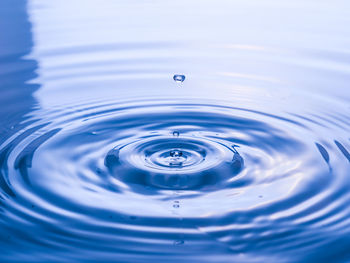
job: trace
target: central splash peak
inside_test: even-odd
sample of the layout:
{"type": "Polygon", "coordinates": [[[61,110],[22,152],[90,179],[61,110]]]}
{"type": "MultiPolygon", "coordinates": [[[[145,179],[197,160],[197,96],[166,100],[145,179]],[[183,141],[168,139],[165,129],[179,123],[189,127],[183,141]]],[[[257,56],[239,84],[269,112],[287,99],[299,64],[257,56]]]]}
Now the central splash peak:
{"type": "Polygon", "coordinates": [[[221,184],[235,176],[240,171],[243,166],[243,159],[236,150],[223,142],[213,141],[205,137],[201,138],[190,134],[185,134],[178,138],[179,132],[172,136],[158,135],[147,136],[136,142],[116,147],[108,153],[105,159],[105,163],[110,172],[117,178],[125,183],[143,185],[166,189],[191,189],[207,187],[211,187],[214,185],[221,184]],[[117,151],[119,158],[114,158],[117,151]]]}
{"type": "Polygon", "coordinates": [[[181,150],[173,150],[171,151],[170,152],[170,156],[173,157],[181,157],[183,154],[181,150]]]}

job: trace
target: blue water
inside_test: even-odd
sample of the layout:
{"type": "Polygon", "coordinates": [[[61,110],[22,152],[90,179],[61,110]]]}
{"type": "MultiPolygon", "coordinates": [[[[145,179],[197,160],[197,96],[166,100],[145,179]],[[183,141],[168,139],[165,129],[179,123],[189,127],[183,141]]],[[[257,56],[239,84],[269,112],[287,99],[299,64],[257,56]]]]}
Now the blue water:
{"type": "Polygon", "coordinates": [[[181,1],[0,0],[0,262],[198,262],[202,263],[255,262],[350,262],[350,25],[350,4],[346,0],[324,1],[223,0],[213,1],[181,1]]]}

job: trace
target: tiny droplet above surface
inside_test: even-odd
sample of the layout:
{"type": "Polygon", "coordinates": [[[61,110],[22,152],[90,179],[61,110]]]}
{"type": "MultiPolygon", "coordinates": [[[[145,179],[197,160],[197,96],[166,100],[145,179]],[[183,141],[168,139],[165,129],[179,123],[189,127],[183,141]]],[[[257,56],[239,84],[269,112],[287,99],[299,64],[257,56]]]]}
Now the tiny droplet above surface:
{"type": "Polygon", "coordinates": [[[185,79],[185,75],[175,74],[173,77],[174,81],[179,82],[183,82],[185,79]]]}

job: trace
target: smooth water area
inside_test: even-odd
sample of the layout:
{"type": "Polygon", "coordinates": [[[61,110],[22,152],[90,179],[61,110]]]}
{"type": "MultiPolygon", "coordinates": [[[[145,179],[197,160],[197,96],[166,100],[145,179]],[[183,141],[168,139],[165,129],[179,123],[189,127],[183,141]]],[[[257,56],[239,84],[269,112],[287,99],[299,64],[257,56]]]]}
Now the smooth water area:
{"type": "Polygon", "coordinates": [[[284,1],[258,0],[179,1],[1,0],[0,5],[0,209],[0,262],[244,262],[350,262],[350,23],[350,4],[346,1],[284,1]]]}

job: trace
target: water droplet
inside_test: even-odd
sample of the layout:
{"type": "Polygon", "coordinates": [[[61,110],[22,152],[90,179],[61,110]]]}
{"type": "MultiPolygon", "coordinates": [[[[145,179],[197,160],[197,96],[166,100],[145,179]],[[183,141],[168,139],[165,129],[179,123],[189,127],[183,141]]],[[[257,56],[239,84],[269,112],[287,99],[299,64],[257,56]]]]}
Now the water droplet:
{"type": "Polygon", "coordinates": [[[181,82],[182,83],[185,79],[185,75],[175,74],[173,77],[174,81],[177,82],[181,82]]]}
{"type": "Polygon", "coordinates": [[[179,137],[180,133],[178,131],[174,131],[173,134],[174,137],[179,137]]]}
{"type": "Polygon", "coordinates": [[[174,150],[170,151],[170,156],[173,157],[181,157],[183,155],[182,151],[178,150],[174,150]]]}

